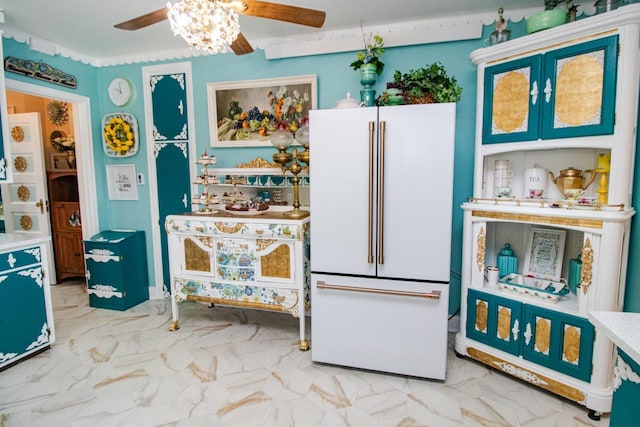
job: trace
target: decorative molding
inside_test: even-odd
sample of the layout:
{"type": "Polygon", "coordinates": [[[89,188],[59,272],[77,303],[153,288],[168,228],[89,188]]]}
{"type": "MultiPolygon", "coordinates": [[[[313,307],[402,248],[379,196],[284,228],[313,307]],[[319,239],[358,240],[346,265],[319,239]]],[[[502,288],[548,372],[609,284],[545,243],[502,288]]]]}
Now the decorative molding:
{"type": "MultiPolygon", "coordinates": [[[[436,43],[482,37],[483,25],[493,25],[497,13],[482,13],[480,14],[468,14],[422,20],[400,22],[392,25],[367,26],[367,31],[378,33],[384,37],[386,47],[436,43]]],[[[272,59],[360,50],[362,46],[362,36],[360,26],[336,31],[321,31],[289,38],[266,38],[249,40],[255,49],[264,49],[266,59],[272,59]]],[[[95,57],[40,38],[8,26],[3,26],[4,36],[29,45],[31,49],[51,55],[58,55],[97,67],[105,67],[138,63],[185,59],[209,55],[203,52],[186,46],[182,49],[162,50],[138,54],[108,57],[95,57]]],[[[540,12],[540,7],[508,10],[504,17],[513,23],[540,12]]],[[[593,14],[594,8],[590,3],[580,4],[584,15],[593,14]]]]}
{"type": "Polygon", "coordinates": [[[622,384],[623,380],[630,381],[637,384],[640,384],[640,376],[638,373],[634,372],[630,365],[625,362],[623,358],[619,355],[617,355],[616,364],[614,370],[614,380],[613,387],[614,391],[618,389],[622,384]]]}
{"type": "Polygon", "coordinates": [[[4,66],[5,71],[21,75],[39,80],[45,81],[65,87],[74,89],[77,88],[77,80],[73,75],[66,73],[43,62],[42,61],[38,62],[11,57],[5,57],[4,66]]]}

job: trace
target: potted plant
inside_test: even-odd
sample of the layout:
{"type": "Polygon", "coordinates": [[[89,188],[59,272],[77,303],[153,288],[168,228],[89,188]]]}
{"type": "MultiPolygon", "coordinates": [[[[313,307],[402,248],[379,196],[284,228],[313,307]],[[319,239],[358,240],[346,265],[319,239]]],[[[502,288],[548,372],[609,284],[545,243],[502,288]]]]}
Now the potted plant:
{"type": "Polygon", "coordinates": [[[394,73],[394,80],[387,83],[387,91],[379,99],[379,104],[388,105],[389,93],[393,98],[398,92],[403,96],[405,104],[439,103],[456,102],[461,98],[462,90],[454,77],[449,77],[443,65],[439,61],[432,64],[415,70],[411,69],[406,73],[396,70],[394,73]]]}
{"type": "Polygon", "coordinates": [[[561,3],[566,3],[571,1],[563,0],[545,0],[545,10],[531,17],[526,20],[526,31],[528,35],[532,33],[564,24],[567,19],[567,9],[556,9],[556,6],[561,3]]]}
{"type": "Polygon", "coordinates": [[[384,47],[383,38],[378,35],[369,34],[367,38],[363,31],[364,50],[357,52],[357,59],[349,65],[355,70],[359,70],[366,64],[371,64],[366,66],[368,68],[374,68],[377,75],[381,74],[384,68],[384,64],[380,59],[380,57],[384,51],[384,47]]]}

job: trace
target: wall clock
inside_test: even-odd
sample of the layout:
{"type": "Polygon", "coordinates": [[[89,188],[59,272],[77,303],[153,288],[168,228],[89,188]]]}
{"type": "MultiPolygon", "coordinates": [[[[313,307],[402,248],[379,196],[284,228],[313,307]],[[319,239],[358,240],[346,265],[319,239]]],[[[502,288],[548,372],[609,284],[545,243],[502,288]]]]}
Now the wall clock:
{"type": "Polygon", "coordinates": [[[133,95],[133,88],[130,82],[122,77],[119,77],[112,80],[108,87],[108,92],[109,98],[114,105],[118,106],[122,106],[128,103],[131,99],[133,95]]]}

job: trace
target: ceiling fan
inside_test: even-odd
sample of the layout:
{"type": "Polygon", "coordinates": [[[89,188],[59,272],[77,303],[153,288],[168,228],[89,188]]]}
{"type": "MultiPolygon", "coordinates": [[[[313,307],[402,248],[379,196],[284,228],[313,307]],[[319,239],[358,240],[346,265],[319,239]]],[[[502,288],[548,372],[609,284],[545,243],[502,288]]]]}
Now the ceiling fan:
{"type": "MultiPolygon", "coordinates": [[[[324,11],[257,0],[210,0],[225,8],[230,9],[240,14],[287,22],[319,28],[323,26],[326,14],[324,11]]],[[[133,31],[155,24],[167,19],[168,6],[163,8],[114,25],[115,28],[133,31]]],[[[237,55],[241,55],[253,52],[253,48],[243,35],[239,33],[237,38],[230,45],[231,50],[237,55]]]]}

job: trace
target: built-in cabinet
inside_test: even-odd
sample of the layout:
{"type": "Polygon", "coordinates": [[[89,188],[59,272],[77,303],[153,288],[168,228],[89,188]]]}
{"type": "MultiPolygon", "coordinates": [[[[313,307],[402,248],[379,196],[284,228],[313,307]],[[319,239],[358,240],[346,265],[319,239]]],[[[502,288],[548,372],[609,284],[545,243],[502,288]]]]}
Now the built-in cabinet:
{"type": "Polygon", "coordinates": [[[454,343],[457,352],[588,407],[592,419],[611,410],[613,386],[613,345],[606,337],[597,335],[586,317],[593,310],[621,311],[623,307],[630,223],[635,211],[630,207],[635,149],[639,82],[638,29],[640,5],[630,6],[472,52],[471,59],[478,67],[478,103],[473,195],[463,204],[464,216],[461,304],[461,326],[454,343]],[[498,256],[507,242],[517,257],[517,274],[526,275],[539,267],[538,278],[562,282],[569,277],[570,266],[581,260],[576,289],[550,298],[535,289],[507,285],[491,280],[487,267],[498,265],[498,256]],[[585,186],[579,197],[569,198],[553,182],[561,171],[573,167],[596,176],[591,186],[585,186]],[[550,171],[542,197],[532,198],[524,171],[536,167],[550,171]],[[498,169],[508,163],[511,193],[506,196],[495,189],[496,175],[508,173],[498,169]]]}
{"type": "Polygon", "coordinates": [[[49,280],[46,273],[48,266],[48,251],[46,243],[49,239],[44,237],[33,238],[27,234],[0,234],[0,370],[38,352],[48,349],[55,339],[49,280]]]}
{"type": "Polygon", "coordinates": [[[77,175],[75,170],[63,170],[61,171],[51,171],[47,173],[51,220],[55,259],[56,273],[58,281],[71,277],[85,277],[85,270],[83,252],[81,218],[78,191],[77,175]]]}
{"type": "Polygon", "coordinates": [[[532,55],[490,66],[485,67],[483,103],[483,143],[509,142],[606,134],[613,133],[618,36],[612,35],[564,47],[554,48],[532,55]]]}

